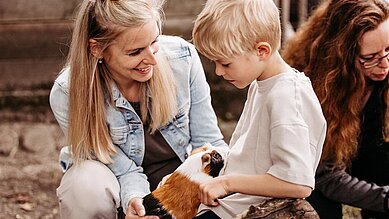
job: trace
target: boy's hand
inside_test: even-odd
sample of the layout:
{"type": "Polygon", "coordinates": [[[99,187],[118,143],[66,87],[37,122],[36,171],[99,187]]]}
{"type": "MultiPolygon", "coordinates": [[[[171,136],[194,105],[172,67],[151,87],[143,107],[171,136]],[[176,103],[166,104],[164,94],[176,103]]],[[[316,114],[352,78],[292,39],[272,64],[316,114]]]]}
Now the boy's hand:
{"type": "Polygon", "coordinates": [[[210,181],[206,183],[200,185],[200,199],[203,204],[210,206],[215,206],[219,205],[217,199],[223,197],[227,196],[229,194],[227,186],[226,179],[225,181],[226,176],[221,176],[214,178],[210,181]]]}
{"type": "Polygon", "coordinates": [[[147,219],[159,219],[159,217],[157,216],[145,216],[146,213],[143,204],[143,199],[141,198],[134,198],[130,200],[129,205],[127,210],[125,219],[136,219],[140,218],[147,219]]]}

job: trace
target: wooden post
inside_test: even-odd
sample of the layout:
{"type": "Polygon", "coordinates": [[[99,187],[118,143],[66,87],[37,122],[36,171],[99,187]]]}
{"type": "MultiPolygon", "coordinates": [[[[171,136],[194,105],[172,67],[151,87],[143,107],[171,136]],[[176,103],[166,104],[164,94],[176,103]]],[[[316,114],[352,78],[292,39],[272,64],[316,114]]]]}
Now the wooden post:
{"type": "Polygon", "coordinates": [[[308,0],[299,0],[298,5],[299,9],[298,7],[298,27],[300,27],[306,20],[308,16],[308,0]]]}

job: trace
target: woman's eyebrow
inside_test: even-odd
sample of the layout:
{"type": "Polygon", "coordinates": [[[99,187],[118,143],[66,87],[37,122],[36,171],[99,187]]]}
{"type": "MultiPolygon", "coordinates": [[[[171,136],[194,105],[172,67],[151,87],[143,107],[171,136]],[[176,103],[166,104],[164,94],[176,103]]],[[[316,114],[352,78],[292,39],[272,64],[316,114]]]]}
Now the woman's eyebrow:
{"type": "Polygon", "coordinates": [[[373,52],[375,53],[365,54],[360,54],[361,57],[366,57],[373,56],[374,57],[378,55],[380,53],[378,52],[373,52]]]}

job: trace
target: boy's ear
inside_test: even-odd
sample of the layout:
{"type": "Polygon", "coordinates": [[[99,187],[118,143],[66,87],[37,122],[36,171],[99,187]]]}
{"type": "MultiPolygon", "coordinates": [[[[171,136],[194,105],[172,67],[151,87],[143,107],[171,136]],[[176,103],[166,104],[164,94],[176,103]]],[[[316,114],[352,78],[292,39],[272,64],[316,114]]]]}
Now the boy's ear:
{"type": "Polygon", "coordinates": [[[102,58],[102,54],[101,47],[98,42],[94,39],[89,39],[89,46],[91,53],[95,58],[100,59],[102,58]]]}
{"type": "Polygon", "coordinates": [[[259,42],[255,44],[255,48],[254,48],[258,57],[261,59],[266,59],[270,56],[272,52],[272,48],[270,44],[266,42],[259,42]]]}

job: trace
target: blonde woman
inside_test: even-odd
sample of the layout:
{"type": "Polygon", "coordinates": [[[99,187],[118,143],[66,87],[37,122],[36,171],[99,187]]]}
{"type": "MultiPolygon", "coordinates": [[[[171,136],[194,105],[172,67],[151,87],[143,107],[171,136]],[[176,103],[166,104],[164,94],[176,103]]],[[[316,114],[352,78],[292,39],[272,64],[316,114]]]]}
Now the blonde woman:
{"type": "Polygon", "coordinates": [[[50,104],[56,118],[68,139],[70,147],[63,148],[60,155],[60,162],[65,172],[57,192],[60,203],[61,218],[115,218],[119,207],[123,208],[127,218],[137,218],[145,214],[141,198],[155,188],[163,176],[170,173],[187,157],[191,150],[208,142],[216,146],[226,146],[221,133],[217,126],[216,116],[211,106],[210,92],[199,57],[193,46],[179,37],[161,36],[161,8],[164,1],[136,0],[84,0],[81,5],[75,25],[67,64],[55,82],[50,95],[50,104]]]}

